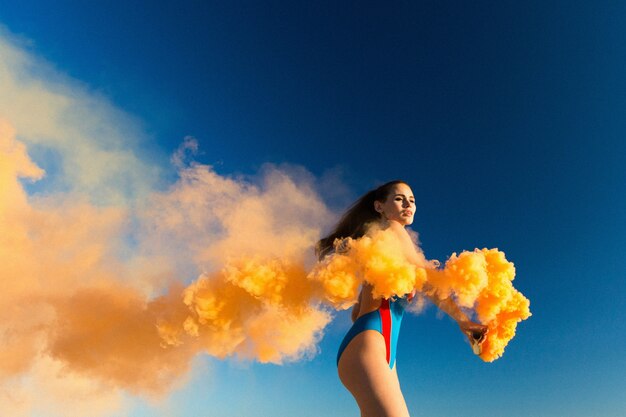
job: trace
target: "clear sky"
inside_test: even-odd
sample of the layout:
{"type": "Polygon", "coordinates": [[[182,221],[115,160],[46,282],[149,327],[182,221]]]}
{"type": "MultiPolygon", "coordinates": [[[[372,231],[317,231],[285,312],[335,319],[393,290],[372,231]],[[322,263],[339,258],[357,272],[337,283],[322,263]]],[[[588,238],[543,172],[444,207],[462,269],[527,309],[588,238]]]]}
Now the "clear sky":
{"type": "MultiPolygon", "coordinates": [[[[454,252],[497,246],[516,265],[515,287],[530,299],[533,316],[520,324],[502,359],[486,364],[474,356],[454,323],[432,308],[405,318],[398,348],[398,372],[409,409],[414,416],[569,416],[626,416],[626,321],[625,286],[626,210],[626,3],[617,1],[532,1],[469,2],[465,1],[363,2],[117,1],[101,2],[20,0],[0,3],[0,38],[40,63],[29,74],[108,104],[105,110],[128,122],[138,138],[131,148],[144,164],[161,166],[163,180],[158,187],[176,180],[167,159],[189,135],[200,145],[196,160],[213,166],[222,177],[255,176],[267,162],[308,171],[335,219],[352,200],[379,183],[400,177],[412,185],[418,205],[414,225],[427,258],[444,260],[454,252]]],[[[123,416],[357,416],[359,410],[336,376],[335,351],[349,325],[348,313],[336,313],[312,358],[280,366],[198,355],[186,382],[158,400],[125,390],[123,416]]],[[[0,107],[37,164],[53,174],[60,159],[19,127],[28,125],[29,109],[11,113],[0,107]]],[[[27,187],[32,196],[64,188],[50,180],[27,187]]],[[[87,115],[101,111],[100,105],[81,110],[87,115]]]]}

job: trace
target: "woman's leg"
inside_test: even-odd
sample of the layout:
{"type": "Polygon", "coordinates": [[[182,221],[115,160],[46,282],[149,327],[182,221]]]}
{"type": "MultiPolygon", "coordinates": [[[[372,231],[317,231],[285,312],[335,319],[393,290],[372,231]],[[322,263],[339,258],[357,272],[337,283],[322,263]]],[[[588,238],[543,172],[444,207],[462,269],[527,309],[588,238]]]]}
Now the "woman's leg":
{"type": "Polygon", "coordinates": [[[356,400],[361,412],[361,417],[410,417],[401,391],[396,371],[391,369],[386,361],[386,349],[383,336],[375,330],[366,330],[354,337],[343,352],[338,365],[338,371],[340,379],[344,385],[352,394],[356,400]]]}

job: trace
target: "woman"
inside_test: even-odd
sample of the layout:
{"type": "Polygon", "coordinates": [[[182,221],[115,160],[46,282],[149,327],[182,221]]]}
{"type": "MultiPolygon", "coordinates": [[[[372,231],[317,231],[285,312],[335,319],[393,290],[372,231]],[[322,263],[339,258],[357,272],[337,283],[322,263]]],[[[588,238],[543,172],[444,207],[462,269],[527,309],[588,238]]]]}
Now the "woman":
{"type": "MultiPolygon", "coordinates": [[[[361,417],[408,417],[409,413],[400,387],[395,365],[395,346],[405,305],[413,296],[415,291],[400,298],[385,299],[373,298],[370,284],[363,284],[357,304],[353,307],[352,314],[353,325],[340,347],[337,362],[339,377],[342,382],[355,398],[361,411],[361,417]]],[[[369,192],[359,199],[343,216],[332,233],[318,242],[318,253],[321,258],[332,251],[335,239],[362,237],[372,225],[393,231],[409,250],[405,253],[409,261],[421,266],[418,254],[405,227],[412,224],[415,211],[415,199],[409,186],[404,181],[391,181],[369,192]]],[[[457,321],[460,328],[470,339],[482,339],[487,331],[486,326],[472,322],[467,317],[450,298],[442,299],[430,287],[428,296],[441,309],[457,321]]],[[[346,250],[341,244],[337,250],[346,250]]]]}

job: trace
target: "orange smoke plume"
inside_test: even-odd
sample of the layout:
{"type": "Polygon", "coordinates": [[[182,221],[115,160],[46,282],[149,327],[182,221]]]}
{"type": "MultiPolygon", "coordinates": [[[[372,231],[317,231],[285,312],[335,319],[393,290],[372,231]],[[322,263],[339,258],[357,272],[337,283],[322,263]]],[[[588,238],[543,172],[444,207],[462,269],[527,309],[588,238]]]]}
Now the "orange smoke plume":
{"type": "Polygon", "coordinates": [[[371,285],[374,297],[402,296],[415,290],[420,291],[429,283],[428,292],[443,299],[453,297],[457,304],[473,312],[481,323],[486,324],[489,329],[480,357],[486,361],[493,361],[502,355],[505,347],[514,336],[517,323],[530,316],[529,301],[511,285],[516,272],[513,264],[507,261],[503,253],[495,249],[470,252],[464,251],[459,255],[453,254],[442,269],[438,269],[438,261],[427,261],[417,243],[417,237],[413,238],[413,262],[406,256],[410,251],[391,229],[383,230],[373,229],[361,238],[335,242],[336,252],[322,260],[309,275],[310,279],[319,283],[323,289],[322,297],[335,308],[346,309],[356,302],[360,286],[364,281],[371,285]]]}
{"type": "Polygon", "coordinates": [[[0,276],[4,286],[0,296],[0,336],[5,347],[0,352],[0,415],[25,415],[44,397],[48,411],[57,394],[37,387],[66,386],[66,396],[77,396],[94,415],[110,411],[110,405],[122,403],[119,390],[159,397],[184,381],[194,356],[202,352],[220,358],[235,356],[242,359],[276,363],[298,360],[316,353],[316,345],[331,315],[313,299],[314,289],[307,277],[305,265],[313,262],[313,243],[319,236],[319,227],[330,219],[329,212],[314,191],[307,173],[292,167],[264,166],[260,185],[217,175],[210,167],[183,161],[196,144],[188,139],[174,157],[181,179],[165,191],[153,191],[144,201],[131,208],[123,204],[95,205],[82,193],[68,192],[35,197],[27,195],[22,180],[39,180],[45,173],[28,157],[26,145],[16,139],[14,130],[4,121],[0,124],[0,276]],[[184,282],[200,274],[200,279],[187,286],[184,282]]]}
{"type": "Polygon", "coordinates": [[[391,229],[381,230],[373,227],[366,235],[358,239],[347,239],[335,242],[335,253],[321,261],[312,271],[309,276],[312,281],[320,283],[323,289],[321,297],[337,309],[347,309],[357,301],[360,286],[364,281],[371,285],[374,296],[388,298],[395,295],[403,295],[411,292],[415,289],[421,290],[427,278],[426,269],[434,267],[433,263],[426,261],[417,243],[417,235],[413,235],[413,243],[402,242],[391,229]],[[408,262],[406,255],[410,250],[414,252],[417,248],[417,263],[408,262]],[[406,245],[412,246],[407,249],[406,245]]]}
{"type": "Polygon", "coordinates": [[[188,309],[187,314],[179,317],[177,322],[164,322],[159,325],[160,336],[170,345],[177,346],[192,337],[206,353],[221,358],[232,355],[245,359],[255,359],[261,362],[281,363],[296,360],[315,352],[315,347],[323,329],[330,320],[329,314],[311,304],[312,289],[302,264],[294,264],[276,259],[265,260],[257,257],[238,259],[227,264],[221,272],[203,276],[184,290],[183,300],[188,309]]]}
{"type": "Polygon", "coordinates": [[[29,200],[18,178],[39,179],[44,173],[28,157],[25,146],[15,139],[13,131],[6,122],[0,122],[0,221],[2,228],[0,235],[0,278],[4,284],[0,297],[0,335],[8,348],[0,352],[0,381],[30,371],[44,357],[65,363],[68,369],[135,392],[160,393],[186,372],[191,354],[188,349],[171,352],[159,348],[160,337],[153,323],[156,312],[152,311],[145,293],[129,276],[128,267],[120,261],[118,254],[128,216],[126,209],[119,207],[96,207],[78,196],[71,200],[62,196],[29,200]]]}
{"type": "Polygon", "coordinates": [[[477,320],[488,326],[489,330],[480,355],[483,360],[490,362],[503,355],[504,349],[508,343],[515,335],[517,323],[530,317],[529,300],[513,287],[512,282],[515,276],[514,264],[506,260],[504,253],[495,249],[477,249],[472,252],[464,251],[458,256],[454,252],[446,263],[444,270],[432,270],[428,272],[429,283],[436,289],[438,294],[443,297],[453,296],[459,305],[474,310],[477,320]]]}

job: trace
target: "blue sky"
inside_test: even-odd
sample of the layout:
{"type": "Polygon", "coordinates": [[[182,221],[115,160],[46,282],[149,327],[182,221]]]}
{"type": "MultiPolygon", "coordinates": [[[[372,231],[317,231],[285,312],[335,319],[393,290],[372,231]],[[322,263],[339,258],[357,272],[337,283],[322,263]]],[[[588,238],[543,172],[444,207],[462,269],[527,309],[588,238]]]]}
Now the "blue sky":
{"type": "MultiPolygon", "coordinates": [[[[445,416],[616,416],[625,414],[626,371],[624,282],[626,235],[626,8],[622,2],[483,2],[417,1],[385,5],[374,2],[267,2],[97,2],[25,0],[0,4],[0,21],[7,36],[30,40],[27,50],[134,120],[143,133],[143,149],[156,161],[165,161],[188,134],[198,139],[201,153],[197,158],[224,175],[255,174],[265,162],[302,166],[320,181],[339,177],[342,187],[327,189],[326,204],[338,211],[377,183],[401,177],[413,186],[418,204],[414,229],[419,232],[427,258],[445,260],[453,251],[498,246],[516,266],[515,286],[530,299],[533,316],[521,324],[504,357],[488,365],[476,359],[451,320],[439,317],[433,307],[405,319],[398,352],[398,373],[412,415],[445,416]]],[[[278,366],[199,357],[189,384],[172,393],[165,406],[128,394],[130,416],[339,416],[358,415],[355,403],[336,378],[334,355],[349,321],[346,313],[337,315],[319,345],[319,354],[309,361],[278,366]]]]}

